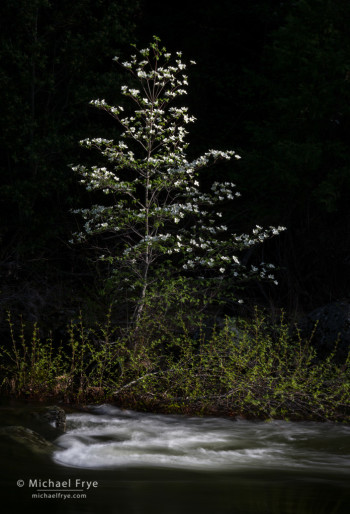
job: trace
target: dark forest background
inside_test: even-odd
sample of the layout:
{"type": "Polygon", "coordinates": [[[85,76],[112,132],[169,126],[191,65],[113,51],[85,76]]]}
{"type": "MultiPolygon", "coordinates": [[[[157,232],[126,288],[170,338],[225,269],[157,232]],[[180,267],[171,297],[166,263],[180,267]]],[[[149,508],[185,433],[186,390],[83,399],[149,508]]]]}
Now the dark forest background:
{"type": "Polygon", "coordinates": [[[69,241],[80,222],[69,210],[91,203],[92,199],[78,183],[68,164],[87,162],[77,142],[86,137],[110,137],[118,134],[118,127],[104,114],[89,106],[90,99],[104,98],[112,103],[118,101],[125,75],[112,60],[115,55],[129,57],[132,43],[144,48],[156,33],[170,51],[182,50],[185,58],[196,60],[197,66],[191,68],[187,104],[197,119],[189,137],[191,156],[197,156],[210,148],[221,150],[233,149],[243,157],[238,164],[221,166],[203,172],[203,180],[221,179],[234,181],[243,196],[225,209],[226,220],[235,232],[247,230],[255,225],[285,225],[288,230],[280,236],[246,253],[244,260],[250,263],[262,260],[279,265],[279,285],[257,284],[248,287],[243,295],[247,307],[257,304],[273,309],[284,307],[292,316],[302,316],[317,307],[336,300],[349,299],[350,256],[349,247],[350,211],[350,4],[348,0],[219,0],[209,3],[182,1],[108,0],[2,0],[0,4],[0,170],[1,175],[0,240],[0,306],[2,313],[9,309],[52,328],[61,326],[82,307],[91,318],[105,311],[113,293],[103,286],[108,270],[96,261],[94,242],[87,246],[72,246],[69,241]]]}

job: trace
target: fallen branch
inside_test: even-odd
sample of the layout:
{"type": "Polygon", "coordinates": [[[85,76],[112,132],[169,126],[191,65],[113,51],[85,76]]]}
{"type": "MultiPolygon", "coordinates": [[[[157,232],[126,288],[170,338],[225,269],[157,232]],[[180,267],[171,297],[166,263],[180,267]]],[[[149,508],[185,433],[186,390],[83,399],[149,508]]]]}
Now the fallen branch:
{"type": "Polygon", "coordinates": [[[143,380],[150,376],[151,376],[168,373],[169,372],[174,371],[176,370],[166,370],[164,371],[160,371],[156,372],[148,373],[139,378],[132,381],[118,389],[117,391],[113,392],[113,395],[117,395],[122,391],[143,380]]]}
{"type": "MultiPolygon", "coordinates": [[[[143,380],[147,378],[148,377],[162,374],[165,375],[165,374],[178,371],[177,367],[172,369],[166,370],[161,370],[156,372],[148,373],[134,380],[123,386],[116,391],[113,392],[113,395],[117,395],[122,391],[143,380]]],[[[198,373],[194,376],[213,376],[211,375],[198,373]]],[[[182,371],[182,372],[187,370],[184,369],[180,370],[182,371]]]]}

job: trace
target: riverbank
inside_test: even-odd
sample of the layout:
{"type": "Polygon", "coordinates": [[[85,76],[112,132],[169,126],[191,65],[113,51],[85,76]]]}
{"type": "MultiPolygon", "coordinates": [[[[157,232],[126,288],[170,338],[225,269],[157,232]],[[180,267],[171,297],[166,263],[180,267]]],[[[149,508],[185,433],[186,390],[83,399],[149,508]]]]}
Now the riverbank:
{"type": "Polygon", "coordinates": [[[93,328],[86,328],[81,320],[68,326],[67,342],[57,344],[51,338],[43,339],[37,326],[28,334],[22,326],[16,328],[10,319],[11,345],[0,350],[0,394],[5,397],[44,401],[73,405],[112,403],[120,407],[146,412],[237,417],[248,419],[272,419],[350,422],[350,351],[345,358],[339,359],[336,343],[333,351],[326,355],[319,355],[310,338],[303,338],[298,331],[293,333],[282,317],[278,324],[272,324],[259,312],[251,322],[227,319],[223,325],[208,332],[207,327],[198,325],[196,333],[185,328],[177,334],[157,325],[157,332],[138,327],[124,334],[118,334],[109,323],[93,328]]]}
{"type": "Polygon", "coordinates": [[[129,395],[116,399],[102,395],[98,398],[85,396],[83,401],[73,397],[63,400],[61,396],[50,395],[42,397],[25,395],[13,397],[5,396],[0,397],[0,404],[9,404],[24,403],[29,406],[52,405],[58,405],[68,413],[74,410],[85,411],[93,406],[109,405],[118,408],[142,413],[172,415],[179,415],[199,417],[216,417],[252,421],[270,421],[274,420],[300,422],[310,421],[315,422],[329,422],[350,424],[350,414],[339,411],[327,416],[320,412],[311,411],[307,412],[287,411],[282,414],[273,416],[262,413],[257,409],[256,413],[252,410],[239,410],[233,401],[215,401],[192,400],[168,398],[158,399],[148,395],[141,396],[129,395]]]}

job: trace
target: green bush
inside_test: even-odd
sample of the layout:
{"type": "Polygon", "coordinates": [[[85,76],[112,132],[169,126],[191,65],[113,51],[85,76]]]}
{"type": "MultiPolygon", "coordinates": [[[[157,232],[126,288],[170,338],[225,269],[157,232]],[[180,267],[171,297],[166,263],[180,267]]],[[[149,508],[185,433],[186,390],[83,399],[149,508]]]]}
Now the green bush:
{"type": "Polygon", "coordinates": [[[138,325],[123,331],[113,327],[109,312],[105,324],[86,329],[81,317],[68,326],[66,344],[55,345],[50,338],[41,342],[37,325],[33,326],[30,338],[26,340],[25,327],[22,322],[17,333],[9,316],[12,348],[1,350],[2,391],[19,396],[27,395],[44,398],[54,395],[73,402],[112,400],[120,404],[139,408],[160,409],[167,412],[214,413],[254,418],[310,419],[319,420],[350,421],[349,379],[350,375],[350,353],[342,364],[335,362],[336,342],[333,353],[323,360],[318,359],[311,337],[305,341],[297,331],[294,336],[282,313],[278,323],[273,323],[257,309],[251,321],[227,318],[222,326],[209,329],[204,319],[198,318],[197,322],[179,308],[176,330],[166,317],[167,307],[158,306],[158,317],[153,306],[146,309],[138,325]]]}

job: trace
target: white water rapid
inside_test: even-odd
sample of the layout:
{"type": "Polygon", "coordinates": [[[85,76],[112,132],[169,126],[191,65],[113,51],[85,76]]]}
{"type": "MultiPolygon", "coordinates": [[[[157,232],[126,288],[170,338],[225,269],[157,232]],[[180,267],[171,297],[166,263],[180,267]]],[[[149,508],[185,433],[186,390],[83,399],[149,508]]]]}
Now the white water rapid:
{"type": "Polygon", "coordinates": [[[350,426],[311,422],[295,423],[281,421],[261,422],[215,418],[196,418],[192,417],[146,414],[123,410],[107,405],[92,407],[88,413],[75,413],[67,416],[67,432],[56,441],[60,448],[54,454],[55,462],[62,465],[79,468],[107,469],[129,467],[149,467],[212,471],[251,470],[255,468],[261,470],[282,470],[324,473],[350,474],[350,426]]]}

